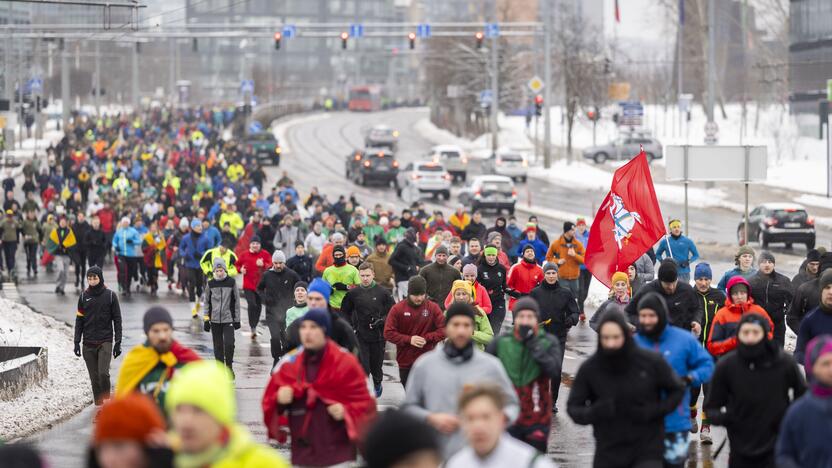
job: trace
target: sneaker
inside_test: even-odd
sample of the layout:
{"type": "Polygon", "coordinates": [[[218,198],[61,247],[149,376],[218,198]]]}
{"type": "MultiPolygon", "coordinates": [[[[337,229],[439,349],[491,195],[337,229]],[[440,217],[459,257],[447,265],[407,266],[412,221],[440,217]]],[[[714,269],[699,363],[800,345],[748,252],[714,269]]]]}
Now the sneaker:
{"type": "Polygon", "coordinates": [[[375,393],[375,397],[378,398],[382,395],[383,391],[383,386],[380,384],[374,386],[375,393]]]}
{"type": "Polygon", "coordinates": [[[710,424],[703,424],[700,433],[700,442],[704,445],[711,445],[713,442],[710,433],[710,424]]]}
{"type": "Polygon", "coordinates": [[[691,434],[695,434],[699,431],[697,418],[693,415],[690,419],[691,426],[690,431],[691,434]]]}

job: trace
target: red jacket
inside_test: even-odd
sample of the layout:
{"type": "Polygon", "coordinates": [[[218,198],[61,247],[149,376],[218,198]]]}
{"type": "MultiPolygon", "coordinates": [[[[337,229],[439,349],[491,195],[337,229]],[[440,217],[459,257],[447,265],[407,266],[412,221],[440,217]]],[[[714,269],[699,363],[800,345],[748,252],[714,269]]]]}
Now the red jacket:
{"type": "MultiPolygon", "coordinates": [[[[522,259],[512,266],[507,275],[507,287],[510,289],[525,295],[530,293],[532,289],[539,285],[543,279],[544,275],[542,268],[535,263],[529,263],[522,259]]],[[[509,303],[509,310],[513,309],[513,306],[517,299],[511,296],[509,303]]]]}
{"type": "MultiPolygon", "coordinates": [[[[475,290],[474,305],[479,306],[486,314],[490,314],[493,309],[492,303],[487,291],[479,282],[475,281],[473,286],[475,290]]],[[[444,302],[446,311],[454,300],[452,291],[448,293],[444,302]]]]}
{"type": "Polygon", "coordinates": [[[718,310],[713,320],[707,341],[707,350],[714,356],[721,356],[735,349],[738,343],[737,338],[737,333],[742,316],[749,313],[755,313],[764,317],[769,321],[769,329],[768,338],[772,340],[774,326],[769,316],[765,310],[758,305],[754,304],[753,298],[749,297],[747,302],[742,304],[733,304],[730,297],[726,299],[724,307],[718,310]]]}
{"type": "Polygon", "coordinates": [[[425,353],[435,348],[436,344],[442,341],[445,337],[444,329],[445,325],[445,317],[437,304],[427,299],[418,307],[411,305],[406,298],[395,305],[389,310],[384,329],[384,339],[396,345],[397,349],[396,359],[399,367],[406,369],[411,368],[416,359],[425,353]],[[427,342],[421,349],[410,344],[411,336],[422,336],[427,342]]]}
{"type": "Polygon", "coordinates": [[[262,274],[272,266],[271,255],[266,251],[262,249],[255,254],[248,250],[240,254],[235,265],[239,272],[243,266],[246,268],[246,272],[243,276],[243,290],[256,291],[259,282],[262,274]],[[263,265],[258,267],[256,263],[259,258],[263,261],[263,265]]]}
{"type": "Polygon", "coordinates": [[[114,213],[112,209],[103,208],[96,213],[100,221],[102,231],[106,233],[110,233],[114,232],[114,213]]]}

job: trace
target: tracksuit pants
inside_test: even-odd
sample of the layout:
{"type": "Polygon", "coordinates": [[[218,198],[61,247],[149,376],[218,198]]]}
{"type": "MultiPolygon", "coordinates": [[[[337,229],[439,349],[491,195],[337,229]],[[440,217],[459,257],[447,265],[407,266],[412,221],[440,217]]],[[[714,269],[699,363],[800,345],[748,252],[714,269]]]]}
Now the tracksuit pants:
{"type": "Polygon", "coordinates": [[[111,390],[109,369],[112,355],[113,342],[108,342],[96,345],[83,344],[82,349],[82,356],[88,371],[91,383],[94,400],[96,405],[100,405],[109,395],[111,390]]]}
{"type": "Polygon", "coordinates": [[[235,348],[235,330],[232,323],[211,323],[211,331],[214,349],[214,356],[216,360],[226,365],[231,371],[232,367],[235,348]]]}
{"type": "Polygon", "coordinates": [[[259,323],[262,309],[262,304],[260,296],[256,291],[244,289],[243,291],[247,304],[247,308],[249,324],[253,334],[254,333],[258,324],[259,323]]]}
{"type": "Polygon", "coordinates": [[[381,385],[383,378],[383,369],[382,371],[385,347],[385,341],[373,342],[364,341],[358,338],[359,350],[359,358],[366,375],[372,375],[373,382],[375,386],[381,385]]]}

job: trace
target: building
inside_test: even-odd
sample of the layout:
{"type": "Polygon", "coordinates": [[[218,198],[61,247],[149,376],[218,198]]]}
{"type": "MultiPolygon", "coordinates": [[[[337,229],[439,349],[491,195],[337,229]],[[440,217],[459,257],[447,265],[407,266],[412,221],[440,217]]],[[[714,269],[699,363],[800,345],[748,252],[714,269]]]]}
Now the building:
{"type": "Polygon", "coordinates": [[[792,113],[806,113],[817,114],[819,101],[827,97],[827,80],[832,78],[832,3],[828,0],[790,0],[789,73],[789,93],[792,113]]]}

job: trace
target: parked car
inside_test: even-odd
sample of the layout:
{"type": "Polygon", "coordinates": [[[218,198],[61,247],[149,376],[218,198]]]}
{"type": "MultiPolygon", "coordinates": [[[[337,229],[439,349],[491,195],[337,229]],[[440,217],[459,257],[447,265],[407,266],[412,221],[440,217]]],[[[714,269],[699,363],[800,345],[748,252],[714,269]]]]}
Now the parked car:
{"type": "MultiPolygon", "coordinates": [[[[756,240],[762,248],[766,248],[772,243],[785,243],[786,248],[791,248],[792,244],[797,243],[805,244],[808,249],[813,249],[816,243],[815,220],[807,212],[803,206],[791,203],[768,203],[756,207],[749,214],[748,238],[756,240]]],[[[744,231],[744,221],[742,218],[738,224],[737,237],[740,245],[745,244],[744,231]]]]}
{"type": "Polygon", "coordinates": [[[451,145],[439,145],[432,148],[426,158],[438,164],[442,164],[453,177],[453,181],[460,180],[464,182],[467,177],[468,161],[467,157],[459,146],[451,145]]]}
{"type": "Polygon", "coordinates": [[[488,209],[494,209],[498,211],[505,209],[511,214],[514,213],[517,197],[517,193],[514,182],[510,177],[497,175],[488,175],[484,176],[477,176],[467,185],[461,189],[458,195],[458,200],[462,204],[470,207],[472,211],[488,209]]]}
{"type": "Polygon", "coordinates": [[[663,151],[661,143],[652,137],[635,135],[621,137],[604,145],[589,147],[583,150],[583,158],[592,160],[597,164],[602,164],[608,160],[614,160],[631,159],[639,154],[641,145],[644,149],[649,162],[663,157],[663,151]]]}
{"type": "Polygon", "coordinates": [[[365,147],[382,147],[389,148],[393,151],[396,151],[398,142],[399,132],[385,125],[375,125],[366,132],[365,139],[365,147]]]}
{"type": "Polygon", "coordinates": [[[436,196],[440,196],[447,201],[450,197],[450,193],[452,177],[443,165],[429,161],[427,162],[414,162],[407,164],[405,168],[399,172],[396,178],[396,186],[397,196],[402,197],[403,191],[417,190],[419,194],[426,193],[436,196]]]}
{"type": "Polygon", "coordinates": [[[347,156],[345,166],[346,178],[353,181],[355,184],[363,186],[374,182],[389,185],[395,180],[399,170],[399,164],[391,150],[383,148],[368,148],[364,150],[357,150],[347,156]]]}
{"type": "Polygon", "coordinates": [[[259,162],[265,160],[266,164],[271,163],[279,167],[282,150],[276,137],[270,132],[259,132],[247,135],[243,142],[244,151],[249,155],[256,157],[259,162]]]}
{"type": "Polygon", "coordinates": [[[528,171],[528,162],[525,156],[521,152],[509,150],[499,150],[496,154],[492,154],[488,159],[486,165],[486,171],[493,174],[506,176],[514,180],[519,180],[526,183],[528,171]]]}

